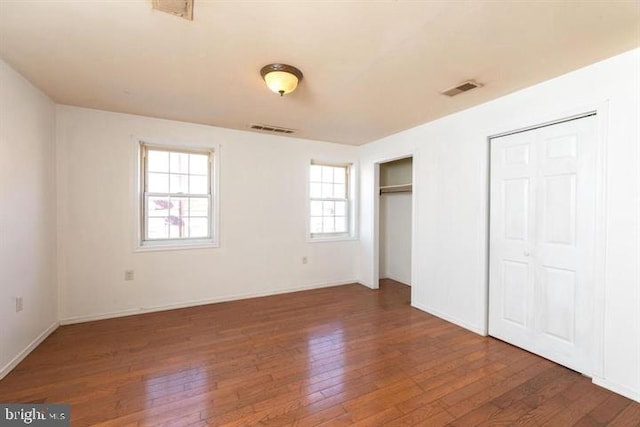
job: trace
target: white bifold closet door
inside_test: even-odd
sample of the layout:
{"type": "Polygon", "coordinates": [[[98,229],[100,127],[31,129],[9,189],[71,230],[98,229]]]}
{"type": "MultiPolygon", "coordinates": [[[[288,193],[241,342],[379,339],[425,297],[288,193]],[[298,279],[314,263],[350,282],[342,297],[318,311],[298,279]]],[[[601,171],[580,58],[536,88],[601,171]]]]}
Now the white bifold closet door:
{"type": "Polygon", "coordinates": [[[491,139],[490,230],[489,332],[493,336],[588,375],[592,372],[594,321],[594,273],[596,130],[596,116],[590,116],[491,139]]]}

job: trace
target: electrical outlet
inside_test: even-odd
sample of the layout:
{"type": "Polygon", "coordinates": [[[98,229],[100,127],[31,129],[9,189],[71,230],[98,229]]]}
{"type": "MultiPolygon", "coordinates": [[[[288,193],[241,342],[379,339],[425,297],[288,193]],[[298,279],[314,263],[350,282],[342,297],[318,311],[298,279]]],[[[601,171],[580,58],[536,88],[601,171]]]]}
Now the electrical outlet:
{"type": "Polygon", "coordinates": [[[303,256],[302,259],[302,264],[306,264],[308,263],[308,259],[307,256],[303,256]]]}
{"type": "Polygon", "coordinates": [[[15,300],[15,307],[16,313],[22,311],[23,309],[23,298],[21,297],[16,297],[15,300]]]}
{"type": "Polygon", "coordinates": [[[134,280],[134,270],[126,270],[124,275],[124,279],[127,281],[131,281],[134,280]]]}

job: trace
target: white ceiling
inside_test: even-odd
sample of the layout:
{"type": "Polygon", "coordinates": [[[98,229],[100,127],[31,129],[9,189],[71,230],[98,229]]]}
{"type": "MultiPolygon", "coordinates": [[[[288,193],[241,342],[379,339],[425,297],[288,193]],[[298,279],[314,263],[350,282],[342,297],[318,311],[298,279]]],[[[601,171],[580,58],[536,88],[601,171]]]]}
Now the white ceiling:
{"type": "Polygon", "coordinates": [[[151,9],[151,0],[39,0],[0,0],[0,56],[58,103],[248,130],[250,122],[298,129],[298,137],[358,145],[427,122],[620,53],[640,45],[640,1],[497,1],[493,0],[451,1],[195,1],[193,22],[151,9]],[[274,61],[298,66],[305,75],[296,92],[281,98],[267,89],[259,74],[260,67],[274,61]],[[450,99],[438,93],[471,78],[486,86],[450,99]]]}

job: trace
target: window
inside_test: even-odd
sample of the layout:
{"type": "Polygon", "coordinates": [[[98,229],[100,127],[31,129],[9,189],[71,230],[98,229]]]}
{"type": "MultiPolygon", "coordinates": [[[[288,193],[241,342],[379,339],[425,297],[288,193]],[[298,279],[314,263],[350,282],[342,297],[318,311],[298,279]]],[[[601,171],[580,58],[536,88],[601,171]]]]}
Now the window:
{"type": "Polygon", "coordinates": [[[188,245],[192,244],[213,243],[213,223],[212,219],[213,205],[213,182],[212,178],[213,160],[213,150],[193,150],[150,145],[142,143],[141,148],[141,246],[164,246],[176,244],[188,245]]]}
{"type": "Polygon", "coordinates": [[[350,236],[351,205],[350,200],[350,165],[341,165],[323,164],[312,162],[310,169],[310,232],[311,238],[326,238],[350,236]]]}

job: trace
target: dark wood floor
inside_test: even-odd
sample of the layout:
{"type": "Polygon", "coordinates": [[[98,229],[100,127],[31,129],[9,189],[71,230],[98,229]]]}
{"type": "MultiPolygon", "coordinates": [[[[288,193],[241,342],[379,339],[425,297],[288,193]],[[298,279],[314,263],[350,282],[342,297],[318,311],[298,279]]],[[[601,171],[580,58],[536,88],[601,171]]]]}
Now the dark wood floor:
{"type": "Polygon", "coordinates": [[[484,425],[581,426],[640,426],[640,405],[592,384],[590,380],[568,369],[494,339],[481,337],[409,306],[410,288],[392,281],[383,281],[378,292],[356,285],[350,285],[60,327],[0,383],[0,402],[70,402],[72,425],[129,426],[284,425],[339,425],[478,426],[484,425]]]}

